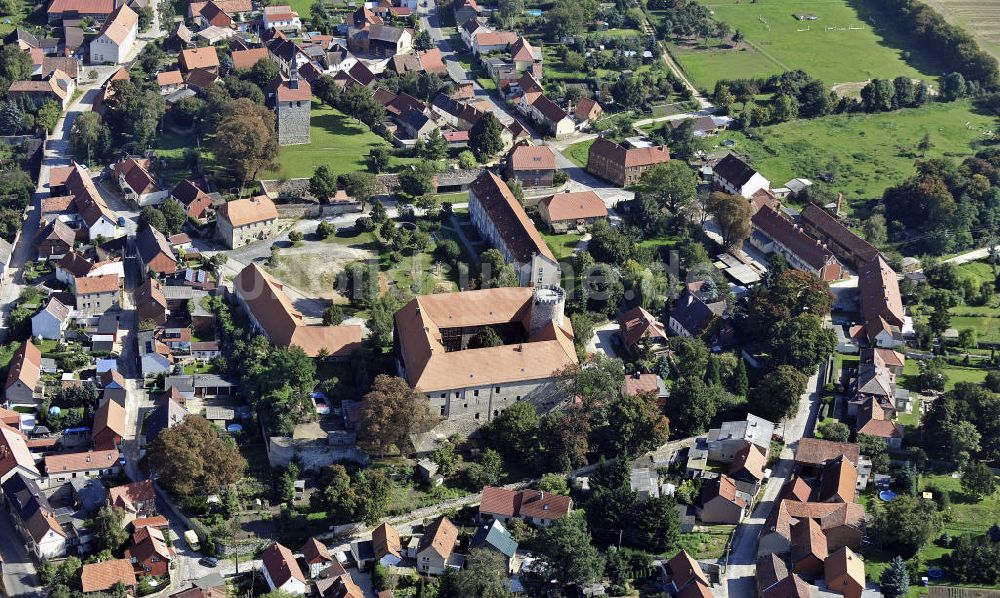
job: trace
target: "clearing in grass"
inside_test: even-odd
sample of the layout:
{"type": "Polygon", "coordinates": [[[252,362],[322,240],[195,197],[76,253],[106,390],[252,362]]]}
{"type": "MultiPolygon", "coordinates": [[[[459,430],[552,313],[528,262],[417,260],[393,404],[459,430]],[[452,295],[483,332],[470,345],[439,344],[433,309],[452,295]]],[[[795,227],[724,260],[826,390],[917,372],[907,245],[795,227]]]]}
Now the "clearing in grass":
{"type": "Polygon", "coordinates": [[[833,115],[815,119],[793,121],[758,129],[754,141],[738,131],[727,131],[719,137],[736,141],[735,152],[748,155],[752,164],[775,185],[780,185],[797,176],[821,181],[823,172],[833,175],[832,190],[845,193],[850,211],[850,202],[880,199],[885,189],[913,175],[914,161],[920,157],[915,148],[926,133],[933,145],[923,158],[941,158],[947,156],[957,160],[975,153],[975,142],[986,139],[996,128],[996,117],[976,113],[970,100],[957,102],[929,104],[923,107],[876,114],[833,115]]]}
{"type": "Polygon", "coordinates": [[[704,40],[693,40],[685,45],[674,44],[672,51],[689,76],[701,87],[710,90],[719,79],[758,77],[800,69],[830,85],[840,83],[901,76],[924,79],[940,74],[940,64],[929,54],[911,46],[905,32],[898,30],[872,0],[759,0],[752,2],[737,0],[720,0],[707,4],[717,20],[726,23],[743,34],[745,41],[731,48],[719,47],[709,50],[699,49],[704,40]]]}

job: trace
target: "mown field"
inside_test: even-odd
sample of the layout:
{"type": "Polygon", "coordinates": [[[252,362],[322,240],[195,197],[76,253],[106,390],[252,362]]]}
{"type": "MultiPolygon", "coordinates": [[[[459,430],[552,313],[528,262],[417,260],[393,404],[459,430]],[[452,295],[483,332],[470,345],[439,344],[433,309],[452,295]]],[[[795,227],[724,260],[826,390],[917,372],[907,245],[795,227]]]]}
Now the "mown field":
{"type": "Polygon", "coordinates": [[[698,49],[700,42],[693,47],[672,46],[672,52],[696,84],[710,90],[718,79],[765,76],[790,70],[801,69],[831,85],[839,83],[905,76],[916,78],[931,78],[940,71],[936,60],[930,55],[908,45],[905,32],[897,31],[872,0],[758,0],[752,3],[741,0],[716,0],[705,4],[714,11],[715,19],[726,23],[743,34],[747,43],[733,49],[716,48],[711,50],[698,49]],[[798,20],[796,15],[815,15],[817,20],[798,20]]]}
{"type": "MultiPolygon", "coordinates": [[[[280,171],[269,173],[286,179],[311,177],[317,166],[325,164],[336,174],[365,170],[365,159],[371,148],[381,145],[387,145],[383,139],[369,130],[366,126],[333,108],[314,101],[312,106],[310,140],[310,144],[285,146],[279,150],[280,171]]],[[[393,164],[404,163],[405,159],[393,158],[393,164]]]]}
{"type": "Polygon", "coordinates": [[[1000,60],[1000,3],[993,0],[922,0],[928,5],[935,9],[951,23],[962,26],[974,36],[982,47],[1000,60]]]}
{"type": "Polygon", "coordinates": [[[818,180],[821,174],[828,172],[834,174],[833,189],[843,192],[849,201],[880,198],[886,188],[912,175],[914,161],[918,156],[915,147],[925,134],[929,135],[933,146],[926,154],[926,158],[957,157],[974,154],[974,143],[995,132],[996,121],[994,117],[976,113],[970,101],[931,104],[918,108],[878,114],[833,115],[817,119],[792,121],[759,129],[760,140],[750,140],[742,132],[726,131],[720,137],[736,141],[735,151],[749,155],[752,164],[777,186],[797,176],[818,180]]]}

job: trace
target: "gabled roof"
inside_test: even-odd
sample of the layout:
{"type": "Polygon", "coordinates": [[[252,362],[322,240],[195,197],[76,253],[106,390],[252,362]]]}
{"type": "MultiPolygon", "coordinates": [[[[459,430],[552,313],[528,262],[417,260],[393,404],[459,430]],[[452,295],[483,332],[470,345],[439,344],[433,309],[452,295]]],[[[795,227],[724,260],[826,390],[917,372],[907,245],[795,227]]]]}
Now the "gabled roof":
{"type": "Polygon", "coordinates": [[[149,561],[155,557],[161,560],[170,560],[173,554],[173,550],[167,546],[162,532],[155,527],[146,526],[136,529],[132,537],[132,545],[126,550],[126,555],[135,558],[141,563],[149,561]]]}
{"type": "Polygon", "coordinates": [[[300,550],[307,564],[317,564],[331,562],[334,560],[325,544],[321,542],[314,537],[310,537],[300,550]]]}
{"type": "Polygon", "coordinates": [[[669,150],[665,147],[626,148],[604,137],[598,137],[589,149],[588,156],[595,155],[603,157],[626,168],[646,166],[667,162],[670,158],[669,150]]]}
{"type": "Polygon", "coordinates": [[[179,85],[183,83],[183,76],[180,70],[173,69],[175,70],[163,71],[157,74],[156,79],[158,85],[162,87],[170,85],[179,85]]]}
{"type": "Polygon", "coordinates": [[[756,579],[758,588],[761,593],[788,576],[789,571],[785,562],[776,553],[772,553],[758,558],[756,564],[756,579]]]}
{"type": "Polygon", "coordinates": [[[368,30],[368,34],[369,40],[376,40],[391,43],[398,43],[406,31],[405,29],[378,24],[371,24],[368,30]]]}
{"type": "Polygon", "coordinates": [[[647,337],[666,337],[667,333],[662,323],[660,322],[641,306],[637,306],[620,315],[617,320],[619,325],[621,334],[627,346],[632,347],[647,337]]]}
{"type": "Polygon", "coordinates": [[[116,486],[108,490],[108,501],[112,506],[127,510],[134,511],[137,503],[150,501],[156,499],[156,491],[153,487],[153,480],[143,480],[140,482],[134,482],[120,486],[116,486]]]}
{"type": "Polygon", "coordinates": [[[815,519],[805,518],[791,526],[791,562],[795,564],[810,556],[822,561],[828,556],[827,539],[820,525],[815,519]]]}
{"type": "Polygon", "coordinates": [[[124,407],[115,400],[106,400],[98,409],[95,414],[92,430],[92,437],[95,437],[106,430],[110,430],[115,435],[120,438],[124,438],[126,431],[126,425],[125,423],[126,415],[124,407]]]}
{"type": "Polygon", "coordinates": [[[107,274],[96,276],[78,277],[74,279],[74,285],[77,296],[81,295],[98,294],[117,293],[120,289],[120,280],[117,274],[107,274]]]}
{"type": "Polygon", "coordinates": [[[235,291],[242,299],[270,340],[277,345],[285,347],[296,344],[312,357],[316,355],[324,348],[332,355],[347,355],[361,344],[362,336],[361,327],[348,325],[336,326],[320,326],[306,325],[302,314],[294,307],[278,282],[255,263],[251,263],[238,274],[234,282],[235,291]]]}
{"type": "Polygon", "coordinates": [[[447,72],[447,68],[444,63],[440,49],[436,48],[432,48],[427,50],[417,52],[417,58],[423,70],[429,73],[443,73],[447,72]]]}
{"type": "Polygon", "coordinates": [[[593,118],[597,110],[602,108],[596,100],[586,97],[580,99],[577,104],[575,110],[575,114],[580,118],[593,118]]]}
{"type": "Polygon", "coordinates": [[[850,460],[842,455],[836,459],[828,463],[824,468],[822,479],[817,500],[823,502],[834,500],[840,502],[852,502],[855,498],[858,475],[856,467],[850,460]]]}
{"type": "Polygon", "coordinates": [[[735,481],[727,475],[720,475],[719,477],[709,480],[704,484],[702,494],[702,500],[704,504],[717,497],[721,498],[742,508],[747,506],[746,500],[738,495],[735,481]]]}
{"type": "Polygon", "coordinates": [[[120,45],[132,34],[136,33],[138,28],[138,14],[126,4],[122,4],[106,19],[97,37],[103,36],[108,38],[116,44],[120,45]]]}
{"type": "Polygon", "coordinates": [[[182,203],[185,207],[189,216],[195,218],[200,218],[204,213],[212,204],[212,198],[204,191],[193,182],[189,180],[184,180],[176,184],[171,193],[172,197],[182,203]]]}
{"type": "Polygon", "coordinates": [[[4,424],[0,428],[0,477],[19,467],[35,477],[40,475],[33,458],[27,446],[24,436],[17,430],[4,424]]]}
{"type": "Polygon", "coordinates": [[[866,260],[872,259],[880,253],[873,245],[853,232],[827,211],[814,203],[810,203],[801,212],[802,220],[833,241],[866,260]]]}
{"type": "Polygon", "coordinates": [[[535,254],[544,256],[554,263],[557,261],[546,243],[504,181],[491,171],[486,171],[470,185],[470,192],[474,193],[488,218],[504,240],[505,244],[518,262],[529,263],[535,254]]]}
{"type": "Polygon", "coordinates": [[[61,322],[65,322],[70,317],[72,310],[56,298],[52,295],[46,305],[41,311],[49,314],[61,322]]]}
{"type": "Polygon", "coordinates": [[[752,443],[748,443],[735,454],[734,459],[729,470],[729,474],[740,478],[744,472],[756,480],[762,480],[765,474],[764,470],[766,466],[766,458],[763,450],[757,445],[752,443]]]}
{"type": "Polygon", "coordinates": [[[833,253],[820,242],[810,237],[794,224],[768,205],[764,205],[753,215],[752,220],[753,227],[759,230],[766,236],[782,245],[813,268],[819,270],[829,263],[839,263],[833,253]]]}
{"type": "Polygon", "coordinates": [[[538,110],[546,120],[553,124],[557,124],[564,119],[568,118],[568,113],[544,94],[537,97],[531,105],[538,110]]]}
{"type": "Polygon", "coordinates": [[[94,264],[81,254],[74,251],[70,251],[64,255],[56,264],[57,268],[75,277],[83,277],[88,275],[94,268],[94,264]]]}
{"type": "Polygon", "coordinates": [[[844,546],[829,555],[824,564],[824,576],[828,589],[835,592],[841,592],[847,595],[847,590],[862,590],[866,587],[864,563],[861,558],[848,547],[844,546]]]}
{"type": "Polygon", "coordinates": [[[880,254],[876,258],[859,267],[858,274],[858,286],[860,297],[862,318],[867,322],[881,317],[890,324],[896,326],[903,326],[905,313],[899,289],[897,275],[880,254]]]}
{"type": "Polygon", "coordinates": [[[793,573],[765,590],[761,598],[811,598],[811,594],[810,585],[796,574],[793,573]]]}
{"type": "Polygon", "coordinates": [[[856,425],[856,434],[865,434],[886,439],[903,437],[903,427],[889,418],[877,399],[867,397],[858,409],[856,425]]]}
{"type": "Polygon", "coordinates": [[[84,564],[80,575],[83,593],[103,591],[113,589],[117,584],[121,583],[128,587],[134,587],[137,583],[131,562],[127,559],[116,559],[98,563],[84,564]]]}
{"type": "Polygon", "coordinates": [[[507,157],[511,168],[516,171],[523,170],[554,170],[556,167],[556,160],[555,153],[547,146],[538,146],[523,144],[514,145],[507,157]]]}
{"type": "Polygon", "coordinates": [[[418,554],[429,549],[433,551],[446,562],[454,550],[458,535],[458,530],[450,520],[446,517],[442,516],[429,525],[425,530],[418,547],[418,554]]]}
{"type": "Polygon", "coordinates": [[[115,10],[115,0],[53,0],[47,10],[47,14],[61,14],[67,12],[77,13],[81,15],[109,15],[115,10]]]}
{"type": "Polygon", "coordinates": [[[189,71],[193,69],[200,69],[219,68],[219,63],[215,48],[212,45],[207,47],[182,50],[179,60],[181,66],[185,71],[189,71]]]}
{"type": "Polygon", "coordinates": [[[140,229],[136,237],[136,249],[138,256],[144,264],[149,265],[153,260],[161,255],[176,263],[176,259],[170,246],[162,232],[147,224],[140,229]]]}
{"type": "Polygon", "coordinates": [[[491,523],[480,524],[469,544],[470,549],[484,546],[491,547],[507,557],[508,559],[513,557],[517,549],[518,544],[511,536],[509,532],[499,520],[495,520],[491,523]]]}
{"type": "Polygon", "coordinates": [[[106,469],[116,466],[120,455],[117,449],[109,450],[94,450],[45,456],[44,461],[46,471],[49,476],[62,473],[94,471],[102,469],[106,469]]]}
{"type": "MultiPolygon", "coordinates": [[[[146,421],[146,437],[147,443],[151,442],[164,430],[179,424],[184,420],[189,413],[185,407],[168,395],[162,399],[159,405],[151,412],[146,421]]],[[[175,390],[173,386],[170,390],[175,390]]]]}
{"type": "Polygon", "coordinates": [[[243,50],[235,50],[231,52],[231,58],[234,69],[249,69],[254,66],[258,62],[262,60],[268,59],[269,53],[267,48],[262,47],[243,50]]]}
{"type": "Polygon", "coordinates": [[[524,37],[519,37],[509,48],[512,60],[517,61],[532,61],[540,59],[540,51],[536,50],[524,37]]]}
{"type": "Polygon", "coordinates": [[[758,172],[739,158],[732,154],[728,154],[714,166],[713,172],[721,178],[733,185],[734,187],[739,188],[746,184],[758,172]]]}
{"type": "Polygon", "coordinates": [[[374,554],[376,559],[380,559],[387,555],[393,555],[398,558],[402,558],[402,547],[399,535],[396,529],[386,523],[383,523],[372,532],[372,541],[374,554]]]}
{"type": "Polygon", "coordinates": [[[687,551],[682,549],[665,564],[670,573],[672,582],[676,588],[680,589],[693,582],[702,584],[708,587],[709,583],[707,577],[699,564],[687,551]]]}
{"type": "Polygon", "coordinates": [[[274,542],[263,551],[261,558],[264,566],[276,588],[282,586],[288,581],[294,578],[304,584],[308,582],[291,551],[280,543],[274,542]]]}
{"type": "Polygon", "coordinates": [[[38,348],[29,340],[25,340],[14,354],[10,362],[5,390],[19,382],[29,389],[34,389],[40,377],[41,369],[41,354],[38,348]]]}
{"type": "Polygon", "coordinates": [[[822,465],[831,460],[836,459],[842,455],[846,456],[849,461],[856,466],[860,455],[859,445],[855,443],[836,442],[814,438],[801,438],[795,454],[795,464],[816,465],[822,465]]]}
{"type": "Polygon", "coordinates": [[[539,203],[546,205],[548,217],[551,222],[556,222],[607,217],[608,211],[604,200],[592,190],[573,192],[567,191],[542,198],[539,203]]]}
{"type": "Polygon", "coordinates": [[[66,223],[58,219],[54,219],[43,227],[36,239],[36,243],[47,240],[53,240],[58,241],[64,245],[71,248],[75,241],[75,233],[66,223]]]}

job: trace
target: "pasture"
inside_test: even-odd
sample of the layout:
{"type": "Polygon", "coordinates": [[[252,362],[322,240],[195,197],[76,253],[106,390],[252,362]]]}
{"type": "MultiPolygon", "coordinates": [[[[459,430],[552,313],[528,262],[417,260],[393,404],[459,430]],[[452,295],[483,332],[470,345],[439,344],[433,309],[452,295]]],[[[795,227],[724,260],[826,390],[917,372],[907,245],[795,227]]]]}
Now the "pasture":
{"type": "Polygon", "coordinates": [[[738,0],[715,0],[705,4],[714,12],[715,18],[743,34],[745,41],[734,48],[715,47],[709,50],[700,49],[703,39],[688,45],[671,45],[674,55],[698,86],[711,90],[718,79],[765,76],[799,68],[829,85],[900,76],[929,79],[940,71],[933,57],[909,46],[905,32],[897,31],[872,0],[760,0],[753,2],[738,0]]]}
{"type": "Polygon", "coordinates": [[[933,146],[924,157],[931,158],[951,157],[957,159],[975,152],[974,143],[983,140],[996,131],[996,118],[975,112],[969,100],[930,104],[923,107],[876,114],[833,115],[815,119],[793,121],[758,129],[759,139],[749,139],[742,132],[726,131],[720,137],[736,141],[735,152],[749,155],[751,163],[777,186],[797,176],[818,180],[823,173],[833,174],[832,190],[843,192],[848,201],[880,198],[886,188],[902,181],[914,173],[914,160],[919,157],[915,148],[925,133],[929,135],[933,146]]]}

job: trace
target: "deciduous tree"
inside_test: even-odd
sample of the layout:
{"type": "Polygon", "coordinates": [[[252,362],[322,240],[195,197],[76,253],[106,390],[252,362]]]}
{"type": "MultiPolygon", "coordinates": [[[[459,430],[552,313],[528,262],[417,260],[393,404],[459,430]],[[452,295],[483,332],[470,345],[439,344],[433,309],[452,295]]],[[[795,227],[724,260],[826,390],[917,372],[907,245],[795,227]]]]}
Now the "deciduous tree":
{"type": "Polygon", "coordinates": [[[404,379],[380,374],[375,379],[371,389],[364,397],[362,411],[362,424],[359,428],[358,437],[359,446],[375,454],[387,454],[394,448],[402,453],[407,453],[412,447],[410,435],[426,431],[434,423],[429,411],[429,400],[424,394],[411,388],[404,379]]]}
{"type": "Polygon", "coordinates": [[[197,492],[211,493],[226,484],[233,483],[239,479],[246,467],[246,462],[233,443],[222,438],[214,425],[200,415],[188,415],[182,422],[161,432],[150,446],[148,458],[151,469],[157,473],[159,483],[170,492],[180,495],[188,495],[197,492]]]}
{"type": "Polygon", "coordinates": [[[214,149],[214,156],[219,165],[231,172],[243,184],[250,180],[256,179],[260,172],[275,168],[279,148],[273,114],[262,106],[257,106],[245,98],[231,102],[224,117],[217,128],[214,149]]]}
{"type": "Polygon", "coordinates": [[[718,192],[713,192],[708,199],[707,211],[713,215],[722,235],[724,245],[727,249],[738,248],[749,236],[751,231],[750,220],[751,216],[750,205],[746,199],[739,196],[718,192]]]}

